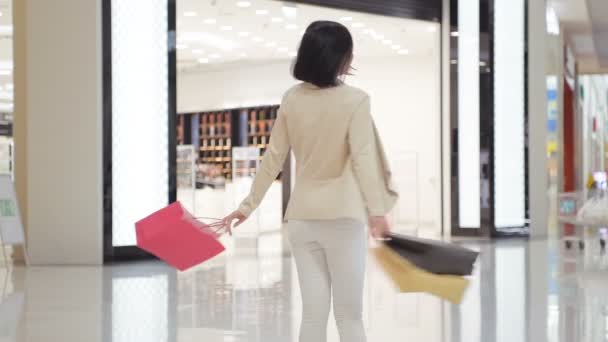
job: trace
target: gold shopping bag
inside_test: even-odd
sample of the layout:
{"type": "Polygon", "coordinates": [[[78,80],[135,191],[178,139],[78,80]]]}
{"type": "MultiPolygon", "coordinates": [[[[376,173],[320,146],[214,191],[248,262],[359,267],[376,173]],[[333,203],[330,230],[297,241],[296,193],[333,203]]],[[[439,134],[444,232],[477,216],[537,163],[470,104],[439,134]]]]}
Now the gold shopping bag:
{"type": "Polygon", "coordinates": [[[470,281],[461,276],[449,275],[439,275],[431,273],[417,267],[413,264],[400,256],[389,248],[384,245],[372,249],[372,253],[380,266],[395,285],[401,292],[425,292],[442,298],[456,304],[461,302],[470,281]]]}

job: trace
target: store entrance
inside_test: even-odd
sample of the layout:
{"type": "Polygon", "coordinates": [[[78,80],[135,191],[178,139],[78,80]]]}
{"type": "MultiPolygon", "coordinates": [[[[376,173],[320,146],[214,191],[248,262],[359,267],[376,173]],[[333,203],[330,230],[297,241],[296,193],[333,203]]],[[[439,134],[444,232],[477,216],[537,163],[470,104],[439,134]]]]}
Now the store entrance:
{"type": "MultiPolygon", "coordinates": [[[[345,82],[365,90],[371,95],[373,115],[385,145],[401,197],[392,217],[396,231],[426,236],[438,236],[442,233],[441,167],[440,30],[436,22],[407,19],[269,0],[235,1],[213,1],[177,0],[177,131],[178,146],[177,163],[177,199],[198,216],[221,217],[233,210],[246,195],[259,160],[266,148],[282,95],[288,88],[297,83],[289,73],[303,30],[314,20],[331,20],[343,22],[350,29],[355,41],[354,76],[349,76],[345,82]]],[[[292,179],[290,168],[297,161],[291,160],[270,190],[260,208],[246,226],[239,229],[237,234],[254,237],[269,236],[267,246],[273,246],[282,224],[282,214],[292,179]]]]}

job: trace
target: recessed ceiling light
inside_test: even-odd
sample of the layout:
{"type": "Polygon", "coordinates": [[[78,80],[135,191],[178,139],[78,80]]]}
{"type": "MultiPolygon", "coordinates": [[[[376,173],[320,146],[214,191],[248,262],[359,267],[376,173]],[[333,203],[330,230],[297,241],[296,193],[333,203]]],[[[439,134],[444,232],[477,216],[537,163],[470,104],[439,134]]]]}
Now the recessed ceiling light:
{"type": "Polygon", "coordinates": [[[221,29],[223,31],[232,31],[233,29],[233,27],[229,25],[224,25],[226,26],[222,26],[221,29]]]}
{"type": "Polygon", "coordinates": [[[357,23],[353,23],[352,26],[354,28],[361,28],[365,27],[365,24],[360,22],[355,22],[357,23]]]}
{"type": "Polygon", "coordinates": [[[177,44],[176,47],[176,49],[180,50],[187,49],[188,47],[187,45],[183,44],[177,44]]]}
{"type": "Polygon", "coordinates": [[[237,4],[237,6],[243,8],[247,8],[251,6],[251,2],[247,1],[238,1],[237,4]]]}
{"type": "Polygon", "coordinates": [[[258,10],[257,10],[254,12],[258,15],[265,15],[269,14],[269,11],[264,9],[260,9],[258,10]]]}
{"type": "Polygon", "coordinates": [[[239,31],[238,36],[243,37],[247,37],[251,34],[249,32],[243,31],[244,32],[240,32],[239,31]]]}
{"type": "Polygon", "coordinates": [[[294,5],[288,4],[284,4],[282,7],[282,11],[285,17],[290,18],[295,18],[297,15],[297,7],[294,5]]]}
{"type": "Polygon", "coordinates": [[[386,39],[382,41],[383,44],[388,45],[392,44],[393,43],[392,40],[386,39]]]}
{"type": "Polygon", "coordinates": [[[273,47],[277,45],[276,42],[269,42],[264,46],[269,47],[273,47]]]}
{"type": "Polygon", "coordinates": [[[340,21],[352,21],[353,19],[353,17],[349,16],[344,16],[346,17],[342,17],[341,16],[340,21]]]}
{"type": "Polygon", "coordinates": [[[459,36],[459,32],[458,31],[454,31],[449,34],[453,37],[457,37],[459,36]]]}
{"type": "Polygon", "coordinates": [[[221,58],[221,55],[216,53],[212,53],[214,54],[210,54],[209,57],[213,59],[217,59],[221,58]]]}
{"type": "Polygon", "coordinates": [[[397,52],[402,55],[407,55],[409,54],[409,50],[405,49],[402,49],[397,52]]]}
{"type": "Polygon", "coordinates": [[[437,30],[438,29],[434,26],[428,26],[427,29],[428,32],[436,32],[437,30]]]}
{"type": "Polygon", "coordinates": [[[397,44],[395,44],[391,46],[392,49],[397,50],[401,49],[401,46],[397,44]]]}
{"type": "Polygon", "coordinates": [[[297,25],[295,24],[289,24],[284,27],[289,30],[293,30],[297,29],[297,25]]]}
{"type": "Polygon", "coordinates": [[[289,49],[285,47],[282,47],[277,49],[279,52],[287,52],[288,50],[289,49]]]}
{"type": "Polygon", "coordinates": [[[212,18],[207,18],[209,19],[205,19],[203,22],[206,24],[215,24],[217,22],[216,19],[212,18]]]}
{"type": "Polygon", "coordinates": [[[193,49],[192,52],[194,54],[202,54],[205,52],[201,49],[193,49]]]}
{"type": "Polygon", "coordinates": [[[198,16],[198,13],[194,11],[186,11],[183,13],[184,17],[194,17],[198,16]]]}
{"type": "Polygon", "coordinates": [[[264,41],[264,39],[258,36],[257,36],[253,38],[252,41],[258,43],[260,43],[264,41]]]}
{"type": "Polygon", "coordinates": [[[209,59],[207,58],[202,58],[198,59],[198,62],[201,64],[205,64],[209,63],[209,59]]]}
{"type": "Polygon", "coordinates": [[[3,15],[3,12],[0,12],[0,17],[4,16],[3,15]]]}
{"type": "Polygon", "coordinates": [[[276,23],[283,22],[284,20],[283,18],[279,17],[273,17],[271,20],[271,21],[276,23]]]}

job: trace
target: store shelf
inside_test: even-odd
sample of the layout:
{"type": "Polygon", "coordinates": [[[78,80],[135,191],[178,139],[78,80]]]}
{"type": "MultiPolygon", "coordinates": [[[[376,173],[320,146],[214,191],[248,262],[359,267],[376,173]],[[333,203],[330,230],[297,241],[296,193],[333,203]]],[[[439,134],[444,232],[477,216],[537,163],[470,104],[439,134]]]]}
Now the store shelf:
{"type": "MultiPolygon", "coordinates": [[[[238,147],[251,146],[259,148],[262,155],[268,146],[271,130],[274,124],[279,106],[275,105],[229,109],[211,112],[184,113],[179,115],[178,122],[178,145],[188,141],[195,147],[198,152],[196,171],[198,178],[212,178],[216,175],[220,175],[229,180],[232,176],[232,147],[238,147]]],[[[255,168],[246,168],[247,172],[255,172],[255,168]]]]}

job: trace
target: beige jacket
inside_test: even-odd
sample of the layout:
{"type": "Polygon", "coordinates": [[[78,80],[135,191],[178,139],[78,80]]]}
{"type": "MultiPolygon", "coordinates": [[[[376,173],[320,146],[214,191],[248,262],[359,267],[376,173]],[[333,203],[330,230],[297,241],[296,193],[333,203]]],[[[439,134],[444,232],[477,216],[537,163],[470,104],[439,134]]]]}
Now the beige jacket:
{"type": "Polygon", "coordinates": [[[379,216],[387,214],[393,208],[398,196],[391,182],[391,173],[385,154],[370,113],[370,98],[364,91],[344,84],[331,88],[319,88],[309,83],[301,83],[288,90],[283,98],[266,153],[263,158],[249,195],[240,205],[239,211],[248,216],[257,208],[271,184],[281,170],[288,152],[292,149],[296,160],[296,171],[295,184],[286,214],[286,219],[327,219],[352,218],[365,222],[368,216],[379,216]]]}

